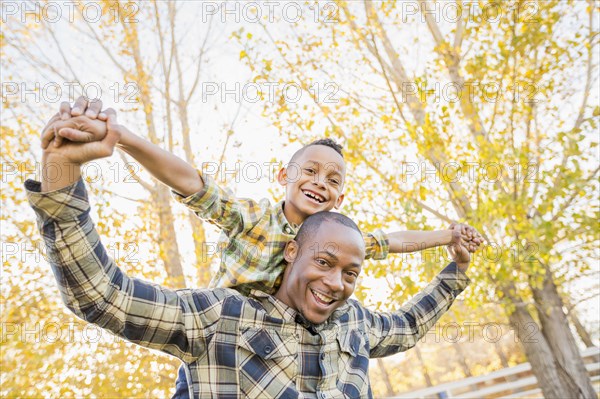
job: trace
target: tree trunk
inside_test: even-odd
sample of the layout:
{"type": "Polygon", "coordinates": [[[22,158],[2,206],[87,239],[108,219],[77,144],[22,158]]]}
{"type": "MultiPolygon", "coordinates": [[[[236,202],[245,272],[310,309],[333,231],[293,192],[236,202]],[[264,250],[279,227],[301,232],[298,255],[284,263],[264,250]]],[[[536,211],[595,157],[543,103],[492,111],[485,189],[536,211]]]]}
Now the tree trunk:
{"type": "Polygon", "coordinates": [[[539,333],[539,327],[523,304],[516,304],[513,312],[509,315],[509,319],[524,350],[533,372],[536,377],[543,394],[547,398],[569,398],[573,397],[572,391],[565,385],[559,377],[558,365],[545,337],[539,333]]]}
{"type": "Polygon", "coordinates": [[[563,304],[553,280],[550,270],[546,267],[546,272],[541,286],[530,283],[538,311],[539,319],[542,326],[542,333],[551,348],[557,362],[559,377],[565,386],[569,387],[569,397],[596,398],[597,396],[575,340],[568,323],[566,315],[563,309],[563,304]]]}
{"type": "Polygon", "coordinates": [[[414,346],[413,348],[421,365],[421,366],[425,380],[427,387],[429,387],[433,386],[433,384],[426,365],[422,357],[422,354],[420,349],[418,346],[414,346]]]}
{"type": "MultiPolygon", "coordinates": [[[[203,223],[193,212],[189,212],[189,219],[192,230],[192,234],[194,243],[194,250],[196,262],[195,264],[195,268],[197,272],[197,281],[198,287],[208,287],[211,279],[210,266],[214,256],[209,253],[208,248],[213,248],[206,245],[206,237],[203,223]]],[[[222,254],[218,254],[219,258],[222,254]]]]}
{"type": "Polygon", "coordinates": [[[509,366],[508,360],[501,345],[499,341],[495,341],[494,344],[495,350],[501,362],[503,368],[508,368],[509,366]]]}
{"type": "Polygon", "coordinates": [[[595,346],[588,331],[579,319],[574,309],[569,314],[569,318],[573,324],[579,336],[584,344],[586,348],[593,347],[595,346]]]}
{"type": "Polygon", "coordinates": [[[169,277],[168,286],[175,288],[184,288],[186,285],[179,252],[174,225],[174,219],[169,202],[170,198],[169,189],[161,183],[157,183],[153,196],[154,202],[159,213],[159,237],[160,255],[164,262],[166,271],[169,277]]]}
{"type": "Polygon", "coordinates": [[[461,367],[466,378],[467,377],[472,377],[472,373],[470,372],[470,368],[466,360],[466,357],[460,343],[458,342],[454,342],[453,344],[453,348],[454,348],[458,356],[458,360],[461,367]]]}
{"type": "Polygon", "coordinates": [[[586,348],[593,347],[595,346],[588,331],[580,320],[577,312],[574,306],[570,302],[568,298],[565,298],[564,304],[568,310],[568,317],[571,322],[575,328],[578,335],[584,344],[586,348]]]}
{"type": "Polygon", "coordinates": [[[377,363],[380,370],[382,374],[382,378],[386,386],[386,394],[389,398],[390,397],[395,395],[395,390],[394,390],[388,373],[384,362],[382,358],[377,358],[377,363]]]}

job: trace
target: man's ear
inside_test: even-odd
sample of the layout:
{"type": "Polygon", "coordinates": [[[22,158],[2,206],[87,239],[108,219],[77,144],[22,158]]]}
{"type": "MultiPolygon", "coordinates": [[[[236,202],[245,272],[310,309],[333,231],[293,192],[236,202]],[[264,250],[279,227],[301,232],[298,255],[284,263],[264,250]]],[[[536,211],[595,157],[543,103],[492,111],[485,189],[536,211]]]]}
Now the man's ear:
{"type": "Polygon", "coordinates": [[[298,255],[299,251],[299,247],[298,243],[294,240],[290,240],[286,245],[284,251],[284,257],[287,262],[290,263],[294,262],[298,255]]]}
{"type": "Polygon", "coordinates": [[[277,178],[278,183],[282,186],[286,186],[288,182],[287,181],[287,169],[284,167],[282,167],[278,173],[277,178]]]}
{"type": "Polygon", "coordinates": [[[340,196],[338,197],[334,206],[335,209],[339,209],[342,203],[344,198],[344,194],[340,194],[340,196]]]}

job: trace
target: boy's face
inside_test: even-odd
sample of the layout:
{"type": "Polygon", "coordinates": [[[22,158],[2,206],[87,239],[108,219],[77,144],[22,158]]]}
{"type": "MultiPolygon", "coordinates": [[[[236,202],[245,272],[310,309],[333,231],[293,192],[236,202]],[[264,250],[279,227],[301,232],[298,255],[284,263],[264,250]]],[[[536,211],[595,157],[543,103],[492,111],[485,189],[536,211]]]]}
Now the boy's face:
{"type": "Polygon", "coordinates": [[[300,224],[309,216],[320,211],[328,211],[341,205],[344,197],[342,193],[345,175],[345,163],[341,155],[331,148],[323,145],[314,145],[308,147],[294,160],[279,172],[278,179],[279,183],[286,187],[285,214],[290,222],[300,224]]]}
{"type": "Polygon", "coordinates": [[[331,221],[324,221],[316,231],[315,235],[301,244],[295,241],[289,242],[286,247],[285,258],[289,264],[285,270],[282,284],[275,296],[284,303],[300,312],[310,323],[319,324],[325,322],[334,311],[346,302],[353,293],[357,279],[360,273],[365,254],[364,240],[360,233],[347,226],[331,221]]]}

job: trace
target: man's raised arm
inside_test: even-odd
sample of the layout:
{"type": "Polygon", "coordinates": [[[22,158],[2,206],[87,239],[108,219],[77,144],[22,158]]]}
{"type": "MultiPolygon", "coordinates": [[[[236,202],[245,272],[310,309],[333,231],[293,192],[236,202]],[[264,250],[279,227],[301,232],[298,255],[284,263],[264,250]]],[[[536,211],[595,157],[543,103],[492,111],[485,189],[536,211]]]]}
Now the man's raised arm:
{"type": "MultiPolygon", "coordinates": [[[[366,312],[371,357],[383,357],[407,350],[416,344],[450,307],[456,298],[467,286],[470,280],[465,274],[470,262],[470,252],[467,245],[462,240],[449,247],[449,251],[454,261],[447,266],[418,294],[396,312],[366,312]]],[[[476,229],[466,226],[476,234],[476,229]]]]}
{"type": "Polygon", "coordinates": [[[58,147],[51,145],[44,149],[42,183],[28,180],[25,184],[29,201],[37,216],[39,227],[46,245],[48,257],[64,301],[68,308],[80,317],[135,343],[171,354],[190,363],[205,351],[206,345],[204,326],[213,324],[219,315],[220,298],[226,291],[211,292],[202,290],[188,290],[174,291],[125,275],[108,256],[89,215],[90,209],[84,182],[80,177],[82,163],[110,155],[119,137],[114,114],[109,114],[107,134],[103,140],[87,143],[77,143],[67,142],[58,147]],[[198,309],[198,303],[212,303],[205,309],[198,309]]]}

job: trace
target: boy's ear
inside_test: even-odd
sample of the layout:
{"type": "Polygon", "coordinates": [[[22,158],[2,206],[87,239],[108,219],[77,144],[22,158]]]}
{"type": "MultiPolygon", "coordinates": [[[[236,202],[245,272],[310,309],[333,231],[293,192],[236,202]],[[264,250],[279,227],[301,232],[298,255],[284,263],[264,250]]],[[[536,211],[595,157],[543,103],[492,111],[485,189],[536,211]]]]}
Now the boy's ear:
{"type": "Polygon", "coordinates": [[[295,260],[298,255],[299,247],[298,243],[294,240],[290,240],[286,245],[284,251],[284,256],[285,260],[289,263],[291,263],[295,260]]]}
{"type": "Polygon", "coordinates": [[[278,173],[277,178],[278,182],[280,185],[285,186],[287,185],[287,169],[284,167],[282,167],[278,173]]]}
{"type": "Polygon", "coordinates": [[[342,203],[344,198],[344,193],[340,194],[336,201],[335,205],[334,206],[335,209],[339,209],[342,203]]]}

